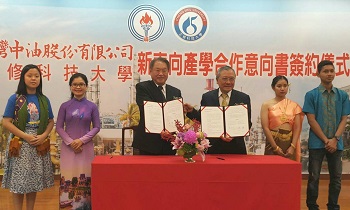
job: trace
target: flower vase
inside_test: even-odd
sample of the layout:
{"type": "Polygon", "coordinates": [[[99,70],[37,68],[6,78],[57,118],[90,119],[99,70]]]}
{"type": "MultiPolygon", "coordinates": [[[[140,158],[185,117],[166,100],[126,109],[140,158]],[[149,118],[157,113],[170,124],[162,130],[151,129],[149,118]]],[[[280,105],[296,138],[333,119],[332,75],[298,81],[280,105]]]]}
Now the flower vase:
{"type": "Polygon", "coordinates": [[[194,155],[196,155],[196,151],[192,150],[188,152],[184,152],[186,153],[182,156],[185,158],[185,162],[188,163],[194,163],[195,161],[193,158],[194,155]]]}

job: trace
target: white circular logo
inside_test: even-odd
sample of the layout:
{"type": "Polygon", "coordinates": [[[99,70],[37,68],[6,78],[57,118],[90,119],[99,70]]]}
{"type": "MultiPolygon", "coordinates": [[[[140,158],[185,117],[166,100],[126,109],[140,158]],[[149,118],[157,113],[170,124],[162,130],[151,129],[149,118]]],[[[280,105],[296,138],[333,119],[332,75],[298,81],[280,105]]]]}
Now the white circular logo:
{"type": "Polygon", "coordinates": [[[209,22],[207,14],[200,8],[196,6],[186,6],[179,9],[175,14],[172,21],[173,25],[173,28],[174,32],[179,39],[185,42],[191,42],[193,43],[198,41],[202,39],[208,32],[209,26],[209,22]]]}
{"type": "Polygon", "coordinates": [[[128,26],[129,30],[134,37],[138,40],[144,42],[150,42],[155,40],[160,37],[164,30],[165,26],[165,20],[163,15],[158,8],[151,5],[140,5],[133,10],[130,14],[128,20],[128,26]]]}

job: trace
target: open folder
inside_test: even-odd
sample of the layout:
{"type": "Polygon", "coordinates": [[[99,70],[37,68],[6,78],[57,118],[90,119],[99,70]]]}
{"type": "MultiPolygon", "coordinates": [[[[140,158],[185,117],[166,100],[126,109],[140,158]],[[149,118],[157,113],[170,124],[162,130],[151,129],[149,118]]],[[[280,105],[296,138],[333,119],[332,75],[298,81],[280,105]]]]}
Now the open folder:
{"type": "Polygon", "coordinates": [[[163,131],[168,130],[169,132],[173,132],[177,131],[175,121],[178,120],[183,126],[184,124],[183,103],[183,99],[179,98],[174,100],[161,103],[161,102],[144,101],[145,133],[160,133],[163,131]]]}
{"type": "Polygon", "coordinates": [[[249,135],[248,109],[246,104],[239,105],[223,107],[201,106],[201,125],[202,131],[206,133],[208,137],[218,138],[222,135],[232,137],[241,136],[245,136],[249,135]]]}

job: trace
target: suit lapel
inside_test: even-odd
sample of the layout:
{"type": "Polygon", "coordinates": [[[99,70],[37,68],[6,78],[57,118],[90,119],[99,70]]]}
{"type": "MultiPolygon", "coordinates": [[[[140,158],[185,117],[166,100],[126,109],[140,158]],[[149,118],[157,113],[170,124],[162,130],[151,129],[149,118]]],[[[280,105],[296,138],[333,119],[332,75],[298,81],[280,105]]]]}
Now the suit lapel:
{"type": "Polygon", "coordinates": [[[231,92],[231,93],[229,105],[231,106],[236,105],[240,103],[241,103],[241,102],[236,93],[233,89],[231,92]]]}
{"type": "Polygon", "coordinates": [[[212,98],[213,96],[212,101],[214,102],[213,106],[220,106],[219,97],[218,93],[219,95],[219,89],[217,89],[214,91],[213,92],[212,98]]]}
{"type": "Polygon", "coordinates": [[[165,89],[166,97],[166,101],[171,101],[169,99],[170,95],[170,91],[171,93],[169,86],[165,84],[165,89]]]}
{"type": "Polygon", "coordinates": [[[174,91],[173,90],[170,86],[166,85],[166,101],[169,101],[173,100],[175,95],[174,96],[174,91]]]}

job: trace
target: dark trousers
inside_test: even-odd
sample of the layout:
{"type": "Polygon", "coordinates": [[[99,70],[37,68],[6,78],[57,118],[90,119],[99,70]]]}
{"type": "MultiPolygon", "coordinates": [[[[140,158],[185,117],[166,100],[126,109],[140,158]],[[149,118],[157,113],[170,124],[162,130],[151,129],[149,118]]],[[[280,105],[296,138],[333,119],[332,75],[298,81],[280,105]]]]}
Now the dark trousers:
{"type": "Polygon", "coordinates": [[[330,153],[325,149],[309,149],[309,161],[308,172],[309,172],[307,188],[307,195],[306,204],[310,210],[318,210],[319,206],[317,202],[319,187],[319,181],[323,158],[326,156],[327,160],[330,179],[329,185],[328,198],[328,202],[327,204],[328,210],[338,210],[341,208],[338,204],[338,198],[340,193],[341,187],[342,163],[341,156],[342,158],[342,151],[338,150],[334,153],[330,153]]]}

